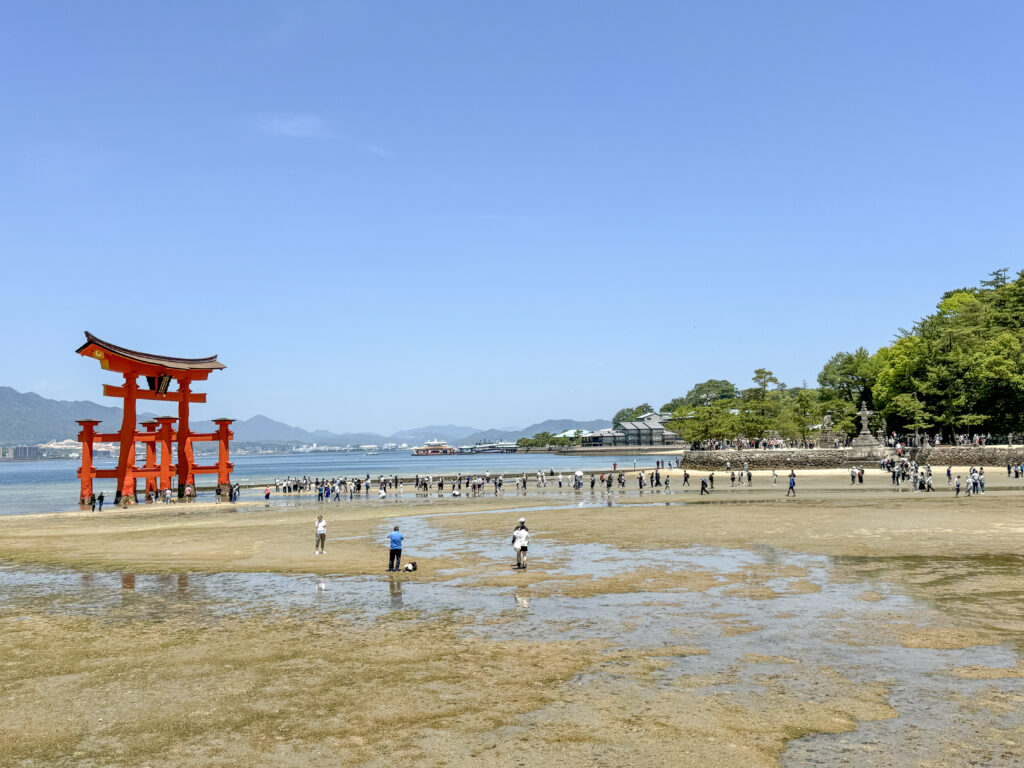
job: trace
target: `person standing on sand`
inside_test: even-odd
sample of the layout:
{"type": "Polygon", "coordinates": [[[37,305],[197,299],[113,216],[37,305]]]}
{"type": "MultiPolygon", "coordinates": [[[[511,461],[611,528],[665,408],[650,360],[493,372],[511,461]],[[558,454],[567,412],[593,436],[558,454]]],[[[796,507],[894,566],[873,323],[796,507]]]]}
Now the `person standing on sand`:
{"type": "Polygon", "coordinates": [[[777,480],[778,476],[777,472],[774,468],[772,471],[772,485],[773,487],[777,485],[777,480]]]}
{"type": "Polygon", "coordinates": [[[708,487],[708,482],[705,477],[701,477],[700,486],[700,495],[710,494],[708,487]]]}
{"type": "Polygon", "coordinates": [[[326,538],[326,522],[322,515],[318,515],[317,519],[315,522],[315,536],[314,555],[320,554],[324,554],[324,550],[326,538]]]}
{"type": "Polygon", "coordinates": [[[708,482],[710,490],[714,489],[714,471],[710,472],[708,478],[708,482]]]}
{"type": "Polygon", "coordinates": [[[89,498],[89,503],[91,507],[91,511],[95,513],[96,509],[97,499],[96,494],[92,493],[89,498]]]}
{"type": "Polygon", "coordinates": [[[795,497],[796,495],[795,487],[796,479],[794,471],[791,470],[789,477],[789,481],[786,497],[791,495],[795,497]]]}
{"type": "Polygon", "coordinates": [[[520,518],[517,527],[513,530],[512,539],[512,547],[516,551],[517,559],[516,567],[519,569],[526,569],[527,565],[527,555],[530,536],[529,529],[527,528],[525,518],[520,518]]]}
{"type": "Polygon", "coordinates": [[[393,532],[389,534],[388,538],[389,544],[389,564],[388,571],[401,571],[401,559],[404,536],[399,531],[399,526],[395,524],[393,532]]]}
{"type": "Polygon", "coordinates": [[[97,498],[98,506],[98,511],[101,512],[103,507],[105,497],[103,492],[100,492],[97,498]]]}
{"type": "Polygon", "coordinates": [[[270,491],[269,486],[265,486],[265,501],[269,502],[270,495],[270,491]]]}
{"type": "Polygon", "coordinates": [[[689,486],[689,479],[690,477],[688,471],[684,469],[683,476],[683,480],[682,484],[685,488],[689,486]]]}

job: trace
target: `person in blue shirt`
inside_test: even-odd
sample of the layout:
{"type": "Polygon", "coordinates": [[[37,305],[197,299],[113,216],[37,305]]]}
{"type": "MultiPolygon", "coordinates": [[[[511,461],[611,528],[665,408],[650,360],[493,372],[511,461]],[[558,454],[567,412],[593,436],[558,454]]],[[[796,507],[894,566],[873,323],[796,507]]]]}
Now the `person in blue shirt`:
{"type": "Polygon", "coordinates": [[[401,558],[404,535],[399,532],[399,526],[395,525],[393,532],[388,535],[390,550],[388,572],[401,571],[401,558]]]}

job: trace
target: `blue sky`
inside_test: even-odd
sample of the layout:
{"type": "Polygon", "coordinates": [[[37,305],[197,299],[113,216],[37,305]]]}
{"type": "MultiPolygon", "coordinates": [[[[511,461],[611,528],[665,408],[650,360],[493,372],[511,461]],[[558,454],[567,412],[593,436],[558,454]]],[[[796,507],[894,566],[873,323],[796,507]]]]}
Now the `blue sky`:
{"type": "Polygon", "coordinates": [[[997,267],[1021,268],[1024,215],[1023,5],[1016,3],[696,3],[548,2],[230,3],[38,2],[0,6],[0,250],[4,280],[0,383],[54,398],[97,400],[108,375],[73,353],[86,329],[123,346],[184,357],[217,353],[229,368],[208,381],[209,415],[266,415],[309,428],[383,431],[431,423],[520,426],[546,418],[599,418],[645,399],[657,406],[707,378],[729,378],[745,387],[753,368],[768,367],[791,386],[811,382],[832,353],[862,345],[874,349],[933,308],[943,290],[976,283],[997,267]]]}

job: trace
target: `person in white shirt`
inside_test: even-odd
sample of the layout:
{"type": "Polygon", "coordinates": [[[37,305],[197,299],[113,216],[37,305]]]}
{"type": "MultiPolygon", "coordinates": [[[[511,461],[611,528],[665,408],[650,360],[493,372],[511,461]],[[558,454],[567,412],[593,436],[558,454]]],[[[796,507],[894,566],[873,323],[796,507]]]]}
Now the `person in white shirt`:
{"type": "Polygon", "coordinates": [[[512,545],[517,555],[517,560],[516,567],[520,569],[526,569],[527,565],[527,556],[530,533],[526,525],[525,518],[520,518],[517,526],[514,530],[512,536],[512,545]]]}
{"type": "Polygon", "coordinates": [[[318,517],[315,523],[315,542],[314,555],[323,554],[326,538],[326,522],[321,514],[318,517]]]}

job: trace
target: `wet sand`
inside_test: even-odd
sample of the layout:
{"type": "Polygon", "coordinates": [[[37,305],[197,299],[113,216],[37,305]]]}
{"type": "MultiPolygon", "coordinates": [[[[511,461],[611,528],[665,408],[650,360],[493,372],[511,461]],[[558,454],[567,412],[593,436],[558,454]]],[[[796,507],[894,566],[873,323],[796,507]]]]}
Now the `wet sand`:
{"type": "Polygon", "coordinates": [[[698,497],[699,472],[686,490],[673,470],[673,493],[638,491],[632,475],[626,493],[548,488],[469,498],[412,498],[319,504],[309,496],[235,505],[150,505],[108,512],[0,517],[0,695],[9,713],[0,721],[0,765],[311,765],[325,760],[341,765],[674,765],[1024,765],[1023,607],[1024,483],[990,471],[985,496],[955,499],[937,474],[935,494],[893,490],[886,474],[869,469],[864,484],[850,485],[846,470],[798,471],[797,499],[785,498],[785,470],[775,488],[768,472],[754,472],[754,487],[732,487],[720,472],[712,496],[698,497]],[[419,563],[416,574],[387,574],[384,537],[395,523],[406,533],[405,558],[419,563]],[[528,571],[513,570],[509,531],[521,514],[534,532],[528,571]],[[328,521],[327,554],[313,557],[313,519],[322,511],[328,521]]]}

